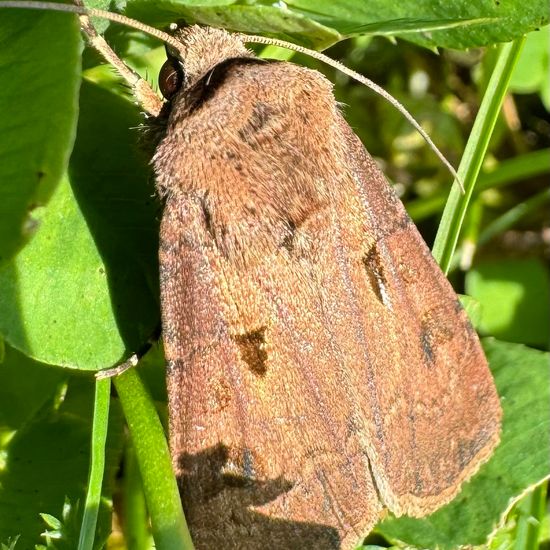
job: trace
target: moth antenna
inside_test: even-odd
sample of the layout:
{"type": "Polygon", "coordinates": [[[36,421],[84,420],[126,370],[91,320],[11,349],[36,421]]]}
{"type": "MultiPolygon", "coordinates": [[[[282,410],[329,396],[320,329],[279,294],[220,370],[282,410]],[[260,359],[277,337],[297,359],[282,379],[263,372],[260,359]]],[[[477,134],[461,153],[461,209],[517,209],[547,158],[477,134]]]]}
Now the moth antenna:
{"type": "Polygon", "coordinates": [[[368,78],[349,68],[340,62],[335,60],[324,54],[283,40],[254,35],[248,35],[239,33],[238,35],[243,42],[277,46],[281,47],[305,54],[331,66],[357,81],[365,85],[385,99],[397,109],[411,124],[419,133],[428,145],[447,168],[458,184],[463,194],[464,192],[464,187],[462,182],[455,169],[435,144],[427,133],[410,113],[399,101],[377,84],[368,78]]]}

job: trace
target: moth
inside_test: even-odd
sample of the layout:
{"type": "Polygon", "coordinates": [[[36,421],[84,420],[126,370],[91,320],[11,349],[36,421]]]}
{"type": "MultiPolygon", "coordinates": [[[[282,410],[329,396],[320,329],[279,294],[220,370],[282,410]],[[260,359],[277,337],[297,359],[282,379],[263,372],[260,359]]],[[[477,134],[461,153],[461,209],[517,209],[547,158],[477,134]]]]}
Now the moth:
{"type": "Polygon", "coordinates": [[[170,57],[163,73],[171,75],[160,85],[169,99],[159,118],[165,126],[153,159],[157,188],[165,200],[160,237],[160,257],[163,336],[167,361],[171,451],[193,537],[198,548],[353,548],[387,509],[398,515],[425,516],[450,500],[498,444],[501,413],[497,394],[477,337],[453,291],[391,187],[345,121],[334,100],[330,83],[319,73],[294,64],[257,59],[244,48],[242,40],[221,30],[192,26],[175,35],[185,48],[182,57],[170,57]]]}
{"type": "Polygon", "coordinates": [[[156,142],[152,161],[158,191],[164,202],[159,250],[163,341],[166,355],[171,454],[194,544],[198,549],[353,549],[388,509],[396,515],[425,516],[449,501],[490,456],[499,439],[501,411],[495,387],[476,334],[451,287],[384,176],[345,121],[335,101],[330,83],[319,73],[291,63],[260,60],[245,48],[243,37],[212,28],[193,26],[176,31],[177,51],[171,48],[159,84],[167,100],[151,124],[156,142]]]}

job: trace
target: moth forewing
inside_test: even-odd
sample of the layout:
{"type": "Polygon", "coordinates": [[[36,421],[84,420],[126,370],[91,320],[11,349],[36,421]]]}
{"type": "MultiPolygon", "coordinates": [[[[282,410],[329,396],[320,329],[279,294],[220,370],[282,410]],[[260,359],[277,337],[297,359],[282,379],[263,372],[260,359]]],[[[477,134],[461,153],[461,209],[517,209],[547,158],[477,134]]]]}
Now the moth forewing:
{"type": "Polygon", "coordinates": [[[257,548],[267,544],[277,548],[352,548],[376,522],[385,506],[397,514],[426,515],[448,501],[488,457],[498,440],[501,413],[498,398],[480,344],[452,289],[382,174],[339,114],[328,82],[318,73],[287,63],[271,63],[240,55],[238,39],[220,31],[192,27],[180,33],[192,75],[165,111],[165,134],[157,146],[154,165],[161,193],[167,197],[161,232],[161,288],[164,340],[167,358],[171,449],[193,535],[198,547],[257,548]]]}

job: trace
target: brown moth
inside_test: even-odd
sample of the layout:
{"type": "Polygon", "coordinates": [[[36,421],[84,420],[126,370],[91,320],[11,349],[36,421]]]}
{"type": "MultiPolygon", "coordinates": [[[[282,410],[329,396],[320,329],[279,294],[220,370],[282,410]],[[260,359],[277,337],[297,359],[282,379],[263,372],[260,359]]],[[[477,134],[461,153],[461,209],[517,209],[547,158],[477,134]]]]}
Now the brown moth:
{"type": "Polygon", "coordinates": [[[165,198],[160,253],[163,336],[167,360],[171,451],[190,528],[197,549],[348,549],[359,543],[387,509],[398,515],[425,516],[451,500],[488,457],[499,440],[501,412],[494,384],[477,337],[453,291],[392,189],[341,115],[332,93],[331,84],[317,72],[286,62],[270,62],[256,58],[243,46],[242,39],[219,30],[194,26],[178,32],[183,54],[168,60],[160,84],[169,99],[156,122],[162,132],[153,160],[159,194],[165,198]]]}

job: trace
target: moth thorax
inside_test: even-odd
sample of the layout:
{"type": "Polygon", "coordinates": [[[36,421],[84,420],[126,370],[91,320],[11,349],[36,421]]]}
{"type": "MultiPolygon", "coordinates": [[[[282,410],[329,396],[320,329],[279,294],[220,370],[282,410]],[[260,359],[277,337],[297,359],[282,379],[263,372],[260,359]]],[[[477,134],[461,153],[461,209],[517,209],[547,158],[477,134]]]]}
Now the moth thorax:
{"type": "Polygon", "coordinates": [[[227,60],[242,57],[250,57],[254,54],[244,46],[242,41],[237,35],[233,35],[223,30],[209,27],[195,25],[176,31],[175,37],[183,43],[183,64],[185,72],[186,86],[191,86],[215,67],[227,60]]]}

